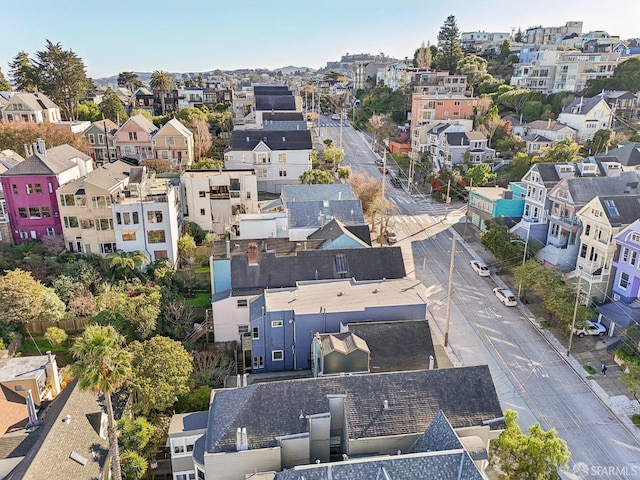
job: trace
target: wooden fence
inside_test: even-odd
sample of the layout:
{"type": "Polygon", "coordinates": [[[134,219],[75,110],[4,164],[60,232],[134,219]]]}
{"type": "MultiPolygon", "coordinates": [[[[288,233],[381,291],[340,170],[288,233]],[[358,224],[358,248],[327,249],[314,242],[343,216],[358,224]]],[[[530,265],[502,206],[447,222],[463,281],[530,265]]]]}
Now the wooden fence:
{"type": "Polygon", "coordinates": [[[90,318],[86,317],[75,317],[71,318],[68,318],[57,321],[52,321],[30,322],[24,324],[25,332],[27,331],[34,335],[43,335],[49,327],[57,327],[67,331],[76,331],[84,329],[89,324],[90,318]]]}

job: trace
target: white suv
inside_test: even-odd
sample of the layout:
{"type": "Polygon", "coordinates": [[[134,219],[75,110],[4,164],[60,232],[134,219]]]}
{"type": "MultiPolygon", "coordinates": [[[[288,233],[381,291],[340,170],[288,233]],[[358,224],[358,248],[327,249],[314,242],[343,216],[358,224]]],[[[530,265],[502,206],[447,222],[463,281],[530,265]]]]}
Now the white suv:
{"type": "Polygon", "coordinates": [[[477,260],[471,260],[470,264],[473,270],[480,276],[490,276],[490,272],[489,268],[484,262],[477,260]]]}
{"type": "Polygon", "coordinates": [[[504,288],[497,287],[493,289],[493,291],[497,298],[506,306],[517,306],[517,301],[515,295],[508,289],[504,288]]]}

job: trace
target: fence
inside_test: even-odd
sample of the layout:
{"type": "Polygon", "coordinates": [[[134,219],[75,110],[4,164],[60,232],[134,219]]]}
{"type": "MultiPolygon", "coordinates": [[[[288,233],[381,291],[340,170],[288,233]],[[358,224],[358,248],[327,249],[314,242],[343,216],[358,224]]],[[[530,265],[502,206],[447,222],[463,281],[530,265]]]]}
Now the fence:
{"type": "Polygon", "coordinates": [[[49,327],[57,327],[67,331],[75,331],[84,329],[89,323],[89,317],[75,317],[60,320],[58,321],[50,321],[32,322],[24,324],[25,331],[27,331],[32,334],[43,335],[49,327]]]}

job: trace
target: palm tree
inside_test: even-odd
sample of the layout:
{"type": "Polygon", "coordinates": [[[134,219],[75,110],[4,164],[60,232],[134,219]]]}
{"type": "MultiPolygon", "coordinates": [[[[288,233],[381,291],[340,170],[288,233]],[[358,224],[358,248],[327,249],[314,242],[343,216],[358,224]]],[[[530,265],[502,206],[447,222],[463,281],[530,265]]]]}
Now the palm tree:
{"type": "Polygon", "coordinates": [[[106,258],[109,262],[109,266],[115,273],[116,271],[121,272],[124,278],[129,278],[131,273],[135,270],[139,269],[146,263],[148,259],[145,253],[139,250],[127,252],[129,251],[116,250],[118,251],[108,254],[106,258]]]}
{"type": "Polygon", "coordinates": [[[162,70],[157,70],[152,73],[150,80],[150,85],[152,90],[156,90],[160,92],[161,106],[162,110],[160,114],[165,115],[165,99],[166,93],[170,92],[173,88],[173,79],[170,73],[162,70]]]}
{"type": "Polygon", "coordinates": [[[70,351],[76,361],[71,367],[73,374],[79,377],[79,388],[84,391],[88,390],[103,394],[108,418],[108,440],[112,463],[111,467],[114,480],[122,480],[116,427],[111,399],[111,394],[123,384],[131,374],[131,355],[124,347],[124,337],[117,332],[113,326],[90,325],[75,341],[70,351]]]}

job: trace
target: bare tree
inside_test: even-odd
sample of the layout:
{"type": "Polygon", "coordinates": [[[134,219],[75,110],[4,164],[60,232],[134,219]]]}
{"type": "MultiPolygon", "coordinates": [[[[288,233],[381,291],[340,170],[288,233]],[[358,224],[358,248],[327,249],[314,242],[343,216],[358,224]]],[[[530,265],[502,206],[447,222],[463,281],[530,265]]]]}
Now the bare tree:
{"type": "Polygon", "coordinates": [[[489,111],[493,104],[492,99],[488,96],[482,96],[477,99],[476,113],[476,117],[484,117],[489,111]]]}
{"type": "Polygon", "coordinates": [[[193,121],[193,127],[195,150],[196,158],[207,157],[209,154],[212,144],[212,139],[207,122],[200,120],[193,121]]]}
{"type": "Polygon", "coordinates": [[[192,352],[194,370],[192,374],[197,387],[208,385],[214,388],[222,386],[225,377],[235,371],[235,362],[228,354],[207,350],[192,352]]]}
{"type": "Polygon", "coordinates": [[[93,314],[96,308],[96,302],[93,295],[89,289],[83,286],[76,291],[74,296],[68,301],[68,309],[76,315],[79,316],[89,316],[93,314]]]}
{"type": "Polygon", "coordinates": [[[179,337],[180,335],[193,329],[194,321],[194,316],[193,309],[185,305],[185,303],[174,299],[163,306],[163,314],[168,323],[173,327],[174,333],[179,337]]]}

